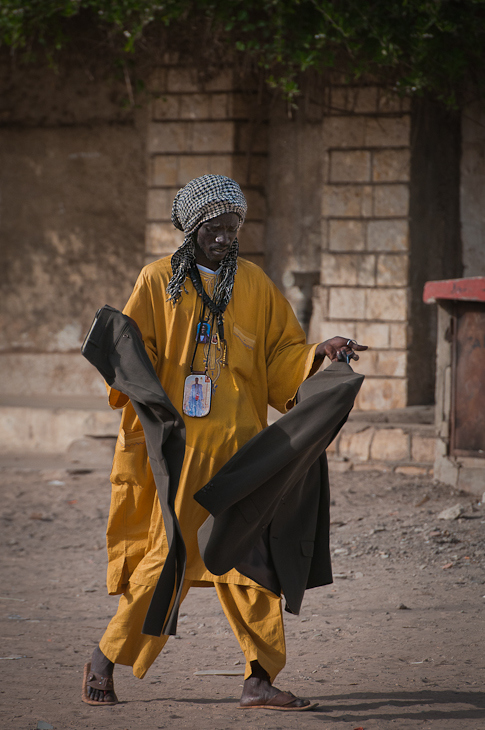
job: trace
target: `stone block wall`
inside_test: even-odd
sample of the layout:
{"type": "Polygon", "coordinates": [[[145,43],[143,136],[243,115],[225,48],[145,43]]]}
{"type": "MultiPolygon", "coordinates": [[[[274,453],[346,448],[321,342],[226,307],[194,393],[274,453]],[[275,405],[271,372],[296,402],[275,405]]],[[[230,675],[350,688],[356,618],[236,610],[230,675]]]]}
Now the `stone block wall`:
{"type": "Polygon", "coordinates": [[[368,376],[357,402],[357,407],[363,409],[387,409],[405,407],[407,394],[406,351],[407,344],[409,239],[408,222],[410,167],[410,110],[407,101],[387,94],[376,87],[365,88],[333,87],[331,91],[330,111],[323,120],[323,160],[321,281],[315,291],[311,338],[321,340],[336,334],[350,337],[373,348],[359,363],[359,370],[368,376]]]}
{"type": "Polygon", "coordinates": [[[5,57],[0,62],[0,105],[4,113],[0,122],[0,397],[47,395],[97,395],[104,399],[106,391],[100,374],[80,355],[80,347],[97,309],[106,303],[119,308],[124,306],[143,261],[146,199],[146,109],[124,107],[121,102],[126,86],[106,77],[102,64],[93,60],[91,79],[82,64],[74,63],[54,70],[43,66],[10,64],[5,57]]]}
{"type": "Polygon", "coordinates": [[[364,471],[368,470],[391,471],[411,476],[432,475],[436,448],[435,430],[433,425],[413,424],[405,424],[398,426],[383,424],[364,423],[357,421],[349,421],[336,439],[327,450],[330,468],[339,471],[364,471]]]}
{"type": "MultiPolygon", "coordinates": [[[[409,102],[376,87],[354,88],[336,85],[329,90],[329,105],[319,126],[321,137],[313,152],[321,168],[317,180],[312,172],[313,187],[295,177],[291,199],[297,194],[294,185],[303,186],[306,195],[320,198],[321,212],[317,245],[312,238],[313,269],[320,269],[320,284],[314,289],[313,315],[308,338],[315,342],[339,333],[369,345],[371,350],[358,365],[368,380],[355,405],[364,411],[406,407],[408,391],[409,275],[409,220],[411,111],[409,102]]],[[[229,175],[241,182],[249,204],[248,218],[240,236],[241,254],[263,266],[267,260],[278,284],[281,277],[273,259],[292,261],[300,255],[304,242],[297,230],[306,230],[308,215],[296,216],[292,229],[288,222],[286,198],[283,211],[273,197],[284,198],[280,182],[287,178],[279,173],[275,182],[275,146],[268,137],[268,119],[262,109],[256,119],[257,96],[250,88],[240,88],[230,68],[209,81],[201,81],[195,69],[174,65],[159,69],[152,81],[152,99],[148,135],[149,172],[147,209],[146,262],[172,253],[183,238],[173,227],[170,220],[172,201],[178,189],[194,177],[210,172],[229,175]],[[285,231],[273,232],[275,218],[284,222],[297,249],[285,244],[285,231]]],[[[269,129],[288,144],[284,132],[271,117],[269,129]]],[[[283,146],[285,170],[291,168],[292,145],[283,146]]],[[[290,217],[303,206],[291,206],[290,217]]],[[[310,231],[317,232],[313,221],[310,231]]]]}
{"type": "Polygon", "coordinates": [[[253,112],[256,96],[252,89],[242,91],[238,87],[232,71],[228,69],[207,81],[201,82],[195,69],[172,65],[158,70],[151,83],[151,88],[154,98],[151,104],[148,138],[149,172],[147,209],[146,262],[171,254],[184,238],[173,226],[170,219],[172,203],[178,189],[194,178],[207,173],[227,175],[239,181],[248,200],[249,211],[248,217],[239,237],[241,255],[264,266],[264,224],[266,212],[265,196],[267,144],[265,123],[256,123],[253,112]]]}
{"type": "MultiPolygon", "coordinates": [[[[458,138],[456,129],[437,135],[446,125],[442,114],[423,113],[420,135],[415,106],[374,86],[355,88],[338,85],[315,90],[292,116],[285,105],[265,104],[250,79],[240,80],[229,67],[209,79],[171,57],[147,80],[148,104],[125,112],[102,77],[87,89],[82,79],[68,75],[60,80],[58,92],[40,96],[27,117],[20,98],[13,100],[11,121],[1,129],[0,185],[6,208],[1,223],[4,315],[0,365],[4,373],[0,393],[104,394],[103,385],[79,356],[79,345],[97,307],[106,302],[123,307],[142,264],[172,253],[183,238],[170,221],[172,201],[178,189],[191,179],[207,172],[225,174],[239,181],[248,199],[249,215],[240,235],[241,254],[263,266],[310,322],[309,340],[315,342],[340,333],[371,346],[357,367],[368,377],[356,404],[363,410],[385,410],[423,402],[414,384],[421,384],[430,328],[418,333],[422,315],[412,302],[420,300],[423,285],[416,273],[431,279],[457,275],[454,268],[437,265],[450,260],[456,237],[446,213],[454,194],[438,196],[445,166],[457,186],[458,174],[444,153],[458,138]],[[430,138],[440,137],[429,165],[430,138]],[[424,174],[429,166],[434,171],[431,179],[424,174]]],[[[467,225],[479,226],[476,201],[484,170],[474,157],[484,144],[474,119],[464,138],[462,202],[467,225]]],[[[470,274],[477,261],[479,248],[466,239],[470,274]]],[[[34,77],[35,89],[44,87],[46,70],[34,77]]],[[[484,110],[475,111],[479,122],[484,110]]]]}

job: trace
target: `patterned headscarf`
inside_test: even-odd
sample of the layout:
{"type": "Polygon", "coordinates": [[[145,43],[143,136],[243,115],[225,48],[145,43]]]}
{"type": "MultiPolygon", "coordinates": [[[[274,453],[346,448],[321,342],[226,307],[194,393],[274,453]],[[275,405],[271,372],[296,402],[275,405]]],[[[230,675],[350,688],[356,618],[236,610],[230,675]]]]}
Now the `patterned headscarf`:
{"type": "MultiPolygon", "coordinates": [[[[173,204],[171,220],[175,227],[184,232],[184,242],[172,256],[171,262],[173,274],[166,290],[170,300],[175,304],[181,295],[181,290],[188,274],[195,262],[195,244],[197,232],[203,223],[225,213],[236,213],[239,219],[238,229],[243,224],[247,209],[247,204],[239,185],[233,179],[220,175],[205,175],[191,181],[177,193],[173,204]]],[[[238,242],[236,237],[221,264],[221,270],[214,294],[214,301],[219,304],[227,304],[231,297],[237,266],[238,242]]]]}

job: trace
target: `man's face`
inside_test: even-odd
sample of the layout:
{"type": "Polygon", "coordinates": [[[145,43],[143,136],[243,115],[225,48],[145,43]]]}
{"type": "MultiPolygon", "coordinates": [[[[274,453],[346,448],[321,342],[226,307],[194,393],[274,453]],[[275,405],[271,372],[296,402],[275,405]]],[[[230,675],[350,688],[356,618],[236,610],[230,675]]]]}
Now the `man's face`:
{"type": "Polygon", "coordinates": [[[228,252],[230,247],[237,235],[239,222],[239,217],[234,213],[225,213],[210,220],[202,224],[199,229],[197,234],[196,249],[196,259],[197,263],[215,270],[228,252]]]}

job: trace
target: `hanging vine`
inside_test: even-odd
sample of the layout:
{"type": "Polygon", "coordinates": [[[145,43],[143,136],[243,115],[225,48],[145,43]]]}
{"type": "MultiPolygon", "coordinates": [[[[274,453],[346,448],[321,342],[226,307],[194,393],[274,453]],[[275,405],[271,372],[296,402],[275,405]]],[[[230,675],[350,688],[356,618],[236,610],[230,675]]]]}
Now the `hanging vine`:
{"type": "Polygon", "coordinates": [[[130,57],[147,48],[146,42],[154,28],[163,27],[175,32],[189,23],[193,31],[193,44],[202,42],[197,30],[198,23],[211,30],[203,34],[205,44],[210,44],[216,38],[247,57],[263,70],[269,85],[282,91],[290,101],[299,94],[298,76],[309,68],[318,71],[331,68],[347,74],[349,80],[358,80],[370,74],[379,81],[407,94],[428,92],[451,107],[459,107],[469,90],[481,95],[485,68],[485,0],[168,0],[164,2],[132,0],[2,0],[0,7],[0,44],[27,62],[38,59],[40,53],[52,61],[67,48],[78,19],[83,18],[83,27],[94,30],[117,48],[117,55],[130,57]]]}

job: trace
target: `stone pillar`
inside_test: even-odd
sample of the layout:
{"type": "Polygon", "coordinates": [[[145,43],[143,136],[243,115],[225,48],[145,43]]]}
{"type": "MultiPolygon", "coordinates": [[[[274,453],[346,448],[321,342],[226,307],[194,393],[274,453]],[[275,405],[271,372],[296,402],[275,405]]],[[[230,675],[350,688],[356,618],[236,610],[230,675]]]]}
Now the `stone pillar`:
{"type": "Polygon", "coordinates": [[[239,237],[241,255],[264,266],[264,236],[265,202],[264,189],[266,166],[266,125],[256,123],[254,119],[255,92],[237,90],[232,70],[227,69],[208,81],[201,82],[195,69],[174,65],[159,69],[152,80],[152,92],[155,97],[151,105],[148,140],[149,165],[146,255],[146,262],[171,254],[183,239],[182,234],[175,229],[170,220],[172,203],[177,190],[193,178],[209,173],[226,175],[240,182],[248,201],[248,216],[239,237]]]}
{"type": "Polygon", "coordinates": [[[309,119],[305,112],[298,111],[292,119],[288,117],[286,105],[278,104],[271,110],[269,129],[267,248],[266,257],[266,269],[268,274],[283,291],[290,302],[303,328],[307,333],[313,306],[312,298],[313,286],[319,282],[321,229],[320,194],[322,182],[322,157],[321,120],[309,119]]]}
{"type": "Polygon", "coordinates": [[[323,169],[321,283],[317,290],[310,333],[311,340],[322,340],[334,335],[350,337],[370,346],[371,350],[359,363],[359,371],[367,375],[366,385],[359,394],[357,408],[378,410],[406,406],[407,384],[406,362],[408,299],[408,222],[410,143],[410,118],[408,102],[374,87],[332,87],[330,110],[323,122],[323,169]]]}

